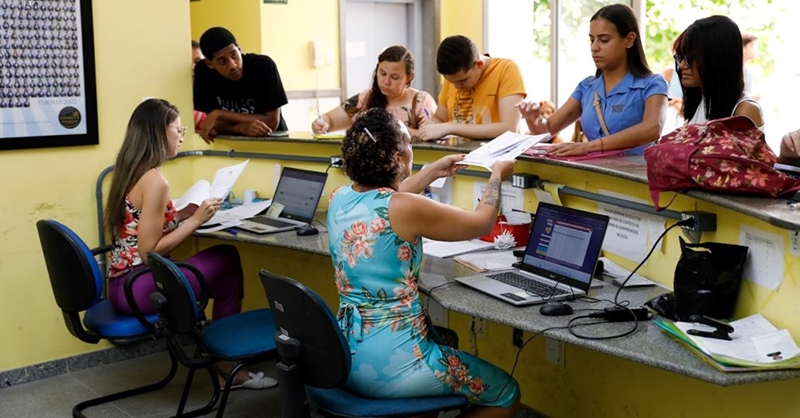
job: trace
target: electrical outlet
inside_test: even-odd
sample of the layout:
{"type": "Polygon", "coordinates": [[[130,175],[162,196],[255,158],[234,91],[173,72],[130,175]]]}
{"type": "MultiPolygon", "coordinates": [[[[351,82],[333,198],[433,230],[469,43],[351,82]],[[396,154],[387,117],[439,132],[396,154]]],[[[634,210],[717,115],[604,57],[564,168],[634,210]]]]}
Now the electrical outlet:
{"type": "Polygon", "coordinates": [[[565,368],[565,346],[564,342],[548,337],[545,337],[545,349],[546,359],[551,362],[561,367],[561,368],[565,368]]]}
{"type": "Polygon", "coordinates": [[[341,156],[331,156],[331,163],[330,161],[331,166],[336,167],[342,167],[343,163],[343,160],[341,156]]]}
{"type": "Polygon", "coordinates": [[[523,331],[520,329],[514,328],[513,331],[512,338],[512,342],[513,346],[520,348],[522,348],[524,343],[523,338],[523,331]]]}
{"type": "Polygon", "coordinates": [[[487,332],[486,324],[484,320],[480,318],[472,317],[472,330],[475,334],[476,335],[482,335],[486,336],[487,332]]]}
{"type": "Polygon", "coordinates": [[[426,310],[431,321],[435,325],[446,327],[448,326],[448,322],[447,309],[440,304],[436,301],[432,299],[425,300],[426,310]]]}

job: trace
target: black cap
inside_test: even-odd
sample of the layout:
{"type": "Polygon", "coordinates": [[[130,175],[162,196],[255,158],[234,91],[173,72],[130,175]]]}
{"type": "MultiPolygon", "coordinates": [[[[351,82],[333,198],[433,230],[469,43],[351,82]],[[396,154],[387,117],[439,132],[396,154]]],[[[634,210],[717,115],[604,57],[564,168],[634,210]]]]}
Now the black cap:
{"type": "Polygon", "coordinates": [[[201,51],[206,58],[212,59],[215,53],[227,47],[232,44],[236,45],[237,43],[233,34],[225,28],[219,27],[214,27],[205,31],[201,37],[199,42],[201,51]]]}

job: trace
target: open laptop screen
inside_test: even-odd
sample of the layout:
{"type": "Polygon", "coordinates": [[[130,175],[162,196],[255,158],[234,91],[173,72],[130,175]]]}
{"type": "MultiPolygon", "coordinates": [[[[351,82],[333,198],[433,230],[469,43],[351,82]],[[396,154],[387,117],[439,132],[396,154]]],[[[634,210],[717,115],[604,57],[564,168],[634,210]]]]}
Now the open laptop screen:
{"type": "Polygon", "coordinates": [[[609,220],[607,216],[544,203],[539,205],[524,259],[523,264],[585,283],[590,283],[601,248],[609,220]]]}
{"type": "Polygon", "coordinates": [[[276,202],[285,206],[280,216],[291,219],[295,219],[307,222],[313,218],[321,195],[325,185],[327,174],[319,172],[303,170],[285,167],[281,175],[280,180],[273,198],[273,203],[276,202]]]}

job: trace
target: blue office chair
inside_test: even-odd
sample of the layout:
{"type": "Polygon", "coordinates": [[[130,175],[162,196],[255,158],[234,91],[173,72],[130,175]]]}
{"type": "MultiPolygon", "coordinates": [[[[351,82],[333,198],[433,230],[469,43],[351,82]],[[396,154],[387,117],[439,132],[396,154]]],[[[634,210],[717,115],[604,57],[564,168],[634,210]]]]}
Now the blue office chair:
{"type": "MultiPolygon", "coordinates": [[[[55,300],[62,312],[67,328],[72,335],[88,344],[96,344],[101,340],[108,340],[116,344],[126,344],[153,338],[155,334],[154,324],[157,320],[157,316],[128,315],[115,312],[108,299],[103,298],[105,278],[100,269],[95,257],[110,250],[110,245],[92,250],[69,228],[54,220],[39,220],[36,225],[55,300]],[[79,316],[84,313],[83,322],[79,316]]],[[[72,415],[76,418],[85,418],[84,409],[131,396],[142,394],[163,387],[173,378],[177,370],[177,360],[172,356],[169,373],[161,380],[152,384],[92,399],[79,403],[73,408],[72,415]]],[[[125,286],[129,290],[135,280],[149,270],[143,269],[129,276],[125,286]]],[[[129,301],[133,301],[130,291],[129,301]]],[[[135,301],[130,305],[135,309],[135,301]]]]}
{"type": "Polygon", "coordinates": [[[309,418],[310,414],[307,399],[323,412],[342,417],[374,417],[397,418],[465,408],[468,402],[464,396],[450,396],[386,399],[374,399],[362,397],[345,389],[341,385],[347,380],[351,366],[350,347],[333,314],[318,294],[297,281],[262,270],[260,275],[278,330],[274,336],[280,358],[278,365],[278,379],[280,386],[282,418],[309,418]]]}
{"type": "Polygon", "coordinates": [[[148,261],[156,282],[157,292],[150,296],[159,318],[158,327],[166,339],[169,350],[189,371],[177,412],[176,417],[192,417],[206,414],[212,410],[219,399],[218,418],[223,416],[226,403],[234,378],[238,371],[247,365],[275,358],[276,354],[276,345],[272,336],[275,330],[272,314],[269,309],[260,309],[241,313],[217,320],[202,329],[198,326],[199,306],[188,280],[175,263],[158,254],[148,253],[148,261]],[[189,412],[184,412],[195,371],[199,369],[206,369],[210,377],[213,389],[212,397],[205,406],[189,412]],[[219,361],[237,362],[231,372],[227,377],[221,398],[215,365],[219,361]],[[192,340],[190,346],[180,339],[181,335],[187,336],[192,340]]]}

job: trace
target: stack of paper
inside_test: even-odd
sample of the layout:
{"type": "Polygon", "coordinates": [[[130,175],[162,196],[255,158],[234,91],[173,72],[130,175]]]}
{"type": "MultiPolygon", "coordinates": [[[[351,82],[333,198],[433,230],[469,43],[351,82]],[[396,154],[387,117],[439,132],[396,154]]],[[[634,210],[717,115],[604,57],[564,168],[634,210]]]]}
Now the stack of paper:
{"type": "Polygon", "coordinates": [[[477,272],[483,272],[487,271],[508,269],[512,267],[512,264],[518,261],[513,254],[513,250],[508,250],[498,251],[492,250],[465,254],[454,257],[453,260],[477,272]]]}
{"type": "Polygon", "coordinates": [[[313,133],[313,138],[323,140],[321,139],[335,140],[339,140],[344,139],[346,131],[344,130],[340,130],[336,131],[332,131],[325,133],[313,133]]]}
{"type": "Polygon", "coordinates": [[[553,136],[549,133],[537,135],[526,135],[509,132],[506,132],[484,145],[468,154],[461,164],[470,165],[476,165],[491,170],[491,166],[497,161],[508,160],[513,160],[537,143],[547,140],[553,136]]]}
{"type": "Polygon", "coordinates": [[[451,242],[439,241],[427,239],[423,239],[423,253],[426,255],[442,258],[451,257],[472,252],[487,250],[493,248],[493,243],[476,239],[465,241],[455,241],[451,242]]]}
{"type": "Polygon", "coordinates": [[[724,371],[743,371],[757,369],[773,369],[800,368],[800,350],[787,330],[779,330],[760,314],[756,314],[730,323],[734,330],[731,335],[731,340],[727,340],[691,335],[687,334],[687,330],[694,329],[713,332],[713,328],[700,324],[684,322],[673,322],[665,320],[656,320],[655,323],[674,338],[702,357],[713,366],[724,371]]]}
{"type": "Polygon", "coordinates": [[[624,288],[632,287],[649,286],[655,286],[656,283],[638,274],[635,274],[625,283],[626,278],[630,275],[630,271],[626,270],[609,259],[605,257],[601,257],[599,260],[603,262],[604,269],[603,274],[605,276],[611,277],[614,284],[618,286],[622,286],[622,283],[625,282],[624,288]]]}

